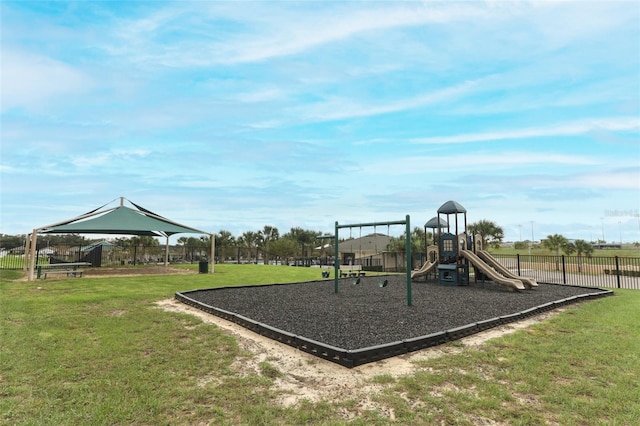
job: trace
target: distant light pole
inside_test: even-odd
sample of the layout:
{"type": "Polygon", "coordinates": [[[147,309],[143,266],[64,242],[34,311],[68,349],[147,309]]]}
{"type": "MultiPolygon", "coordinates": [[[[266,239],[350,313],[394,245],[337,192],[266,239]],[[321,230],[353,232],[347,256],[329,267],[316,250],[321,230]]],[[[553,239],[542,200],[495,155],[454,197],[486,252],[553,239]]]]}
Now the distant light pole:
{"type": "Polygon", "coordinates": [[[621,221],[618,221],[619,226],[620,242],[620,248],[622,248],[622,232],[621,221]]]}
{"type": "Polygon", "coordinates": [[[531,252],[534,241],[534,226],[533,228],[534,221],[531,221],[531,244],[529,244],[529,256],[531,256],[531,252]]]}
{"type": "Polygon", "coordinates": [[[534,240],[534,221],[531,221],[531,230],[532,244],[534,240]]]}
{"type": "Polygon", "coordinates": [[[519,226],[519,241],[522,241],[522,226],[521,224],[517,225],[519,226]]]}
{"type": "Polygon", "coordinates": [[[602,229],[602,239],[603,243],[606,243],[604,229],[604,219],[605,218],[601,217],[602,229]]]}

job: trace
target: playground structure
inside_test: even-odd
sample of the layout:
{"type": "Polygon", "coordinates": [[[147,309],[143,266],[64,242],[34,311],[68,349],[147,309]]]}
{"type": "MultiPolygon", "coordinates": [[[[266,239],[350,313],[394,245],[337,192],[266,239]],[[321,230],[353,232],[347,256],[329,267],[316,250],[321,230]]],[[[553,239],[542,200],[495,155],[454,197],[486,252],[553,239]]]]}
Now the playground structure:
{"type": "Polygon", "coordinates": [[[436,229],[447,228],[448,224],[445,220],[436,216],[430,219],[424,226],[425,232],[424,230],[425,239],[424,244],[426,248],[426,258],[424,263],[420,269],[412,272],[411,279],[416,279],[423,276],[428,276],[428,274],[436,270],[438,263],[439,256],[438,245],[435,244],[436,229]],[[427,246],[427,228],[432,229],[432,235],[434,240],[434,244],[427,246]]]}
{"type": "Polygon", "coordinates": [[[426,260],[420,269],[412,272],[411,276],[412,280],[425,275],[433,271],[437,271],[438,281],[441,285],[469,285],[470,267],[474,268],[476,279],[480,276],[512,290],[523,290],[538,286],[537,282],[531,278],[518,276],[507,269],[482,248],[481,238],[467,234],[466,208],[454,201],[447,201],[437,211],[437,216],[425,224],[425,228],[434,228],[434,241],[437,229],[437,245],[428,246],[426,260]],[[453,217],[454,228],[452,233],[451,224],[451,217],[453,217]],[[441,215],[446,215],[446,220],[442,219],[441,215]]]}
{"type": "MultiPolygon", "coordinates": [[[[438,217],[426,224],[434,227],[434,242],[426,251],[426,260],[419,270],[412,271],[410,218],[400,221],[339,225],[336,221],[334,235],[325,237],[334,239],[334,294],[339,293],[339,283],[343,282],[340,297],[327,297],[329,287],[325,280],[298,285],[276,284],[253,286],[216,287],[205,291],[217,294],[201,297],[205,289],[176,294],[177,299],[267,337],[324,359],[350,368],[448,342],[500,325],[526,318],[573,302],[613,294],[599,289],[549,285],[544,291],[532,292],[524,298],[501,293],[497,299],[495,288],[483,286],[474,291],[474,310],[459,299],[465,290],[445,287],[469,285],[470,269],[474,268],[476,280],[480,275],[512,290],[522,290],[537,286],[536,280],[517,276],[501,265],[483,247],[481,238],[468,235],[465,209],[458,203],[449,200],[438,211],[438,217]],[[404,225],[406,230],[406,286],[407,308],[396,306],[389,310],[387,304],[403,300],[403,275],[367,276],[352,252],[343,257],[344,265],[340,265],[339,230],[382,225],[404,225]],[[439,285],[418,286],[414,289],[422,302],[412,307],[412,279],[437,271],[439,285]],[[255,303],[257,291],[261,293],[258,299],[275,300],[278,311],[299,312],[304,315],[284,315],[280,318],[272,318],[273,305],[255,303]],[[519,312],[509,308],[510,301],[521,308],[523,302],[533,302],[531,307],[519,312]],[[433,323],[442,319],[448,328],[434,328],[433,323]],[[419,332],[406,324],[421,324],[419,332]],[[249,291],[251,296],[239,296],[234,293],[249,291]],[[309,312],[322,305],[316,316],[309,312]],[[288,297],[282,290],[293,290],[288,297]],[[265,316],[274,323],[264,323],[265,316]],[[234,307],[232,312],[224,303],[234,307]],[[324,309],[331,303],[331,311],[324,309]],[[325,303],[316,303],[324,297],[325,303]],[[216,306],[208,304],[215,299],[216,306]]],[[[329,278],[328,270],[323,270],[323,278],[329,278]]]]}
{"type": "MultiPolygon", "coordinates": [[[[433,244],[427,247],[425,261],[419,269],[412,270],[410,219],[408,214],[403,221],[379,222],[341,225],[336,221],[335,226],[334,241],[335,259],[339,259],[338,243],[340,229],[384,226],[397,225],[406,225],[405,249],[407,284],[407,305],[411,307],[411,282],[421,277],[427,277],[431,273],[435,274],[440,285],[468,285],[470,281],[470,269],[474,269],[474,280],[486,279],[515,291],[530,289],[538,285],[535,279],[514,274],[482,247],[482,238],[468,234],[467,227],[466,209],[458,202],[449,200],[437,210],[437,215],[425,223],[425,247],[426,243],[427,227],[433,230],[433,244]]],[[[334,261],[334,291],[338,294],[339,284],[338,278],[348,274],[339,272],[346,267],[334,261]]],[[[323,277],[328,279],[328,272],[323,272],[323,277]]],[[[349,265],[353,265],[353,258],[349,265]]]]}

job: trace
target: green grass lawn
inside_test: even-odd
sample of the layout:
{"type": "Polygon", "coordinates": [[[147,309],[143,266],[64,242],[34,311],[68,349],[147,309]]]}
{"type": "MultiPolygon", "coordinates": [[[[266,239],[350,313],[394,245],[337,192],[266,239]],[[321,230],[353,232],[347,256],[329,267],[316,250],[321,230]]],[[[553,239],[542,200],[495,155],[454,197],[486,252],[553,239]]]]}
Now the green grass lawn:
{"type": "Polygon", "coordinates": [[[47,424],[211,424],[220,425],[346,424],[344,413],[358,412],[351,424],[479,424],[490,418],[500,424],[609,424],[628,425],[640,424],[640,291],[619,290],[616,295],[570,307],[559,315],[521,331],[490,341],[479,349],[466,348],[459,353],[420,362],[416,373],[405,376],[382,375],[374,379],[383,389],[370,397],[378,403],[379,409],[358,409],[355,400],[309,402],[285,409],[273,403],[279,391],[273,381],[284,372],[274,371],[267,363],[258,373],[238,374],[232,363],[252,355],[242,351],[235,339],[218,328],[189,315],[165,312],[154,305],[157,301],[172,297],[176,291],[232,285],[318,280],[319,269],[252,265],[216,265],[216,274],[61,279],[33,282],[15,281],[21,273],[1,271],[0,279],[0,424],[36,425],[47,424]],[[395,418],[385,415],[392,409],[395,418]]]}

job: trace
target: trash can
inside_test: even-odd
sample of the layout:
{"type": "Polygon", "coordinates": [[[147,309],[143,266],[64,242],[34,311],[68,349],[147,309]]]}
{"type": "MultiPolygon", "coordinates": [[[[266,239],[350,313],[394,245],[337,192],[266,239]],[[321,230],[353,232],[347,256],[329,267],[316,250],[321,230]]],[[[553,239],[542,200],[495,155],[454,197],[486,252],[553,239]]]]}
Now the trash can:
{"type": "Polygon", "coordinates": [[[208,268],[209,262],[207,261],[200,261],[199,264],[199,273],[208,273],[208,268]]]}

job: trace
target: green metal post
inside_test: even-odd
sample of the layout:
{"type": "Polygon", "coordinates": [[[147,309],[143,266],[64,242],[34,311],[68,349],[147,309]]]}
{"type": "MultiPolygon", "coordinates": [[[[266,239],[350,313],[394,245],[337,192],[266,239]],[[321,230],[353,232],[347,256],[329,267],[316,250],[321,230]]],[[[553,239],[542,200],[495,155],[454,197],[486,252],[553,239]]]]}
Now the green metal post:
{"type": "Polygon", "coordinates": [[[412,264],[411,260],[412,256],[411,251],[411,239],[410,216],[406,214],[406,237],[405,241],[406,245],[405,250],[407,256],[406,261],[406,270],[407,292],[407,306],[412,306],[412,298],[411,275],[412,264]]]}
{"type": "Polygon", "coordinates": [[[339,251],[338,242],[339,238],[338,234],[339,230],[338,221],[335,222],[334,245],[334,293],[338,294],[339,286],[338,282],[339,272],[339,251]]]}

